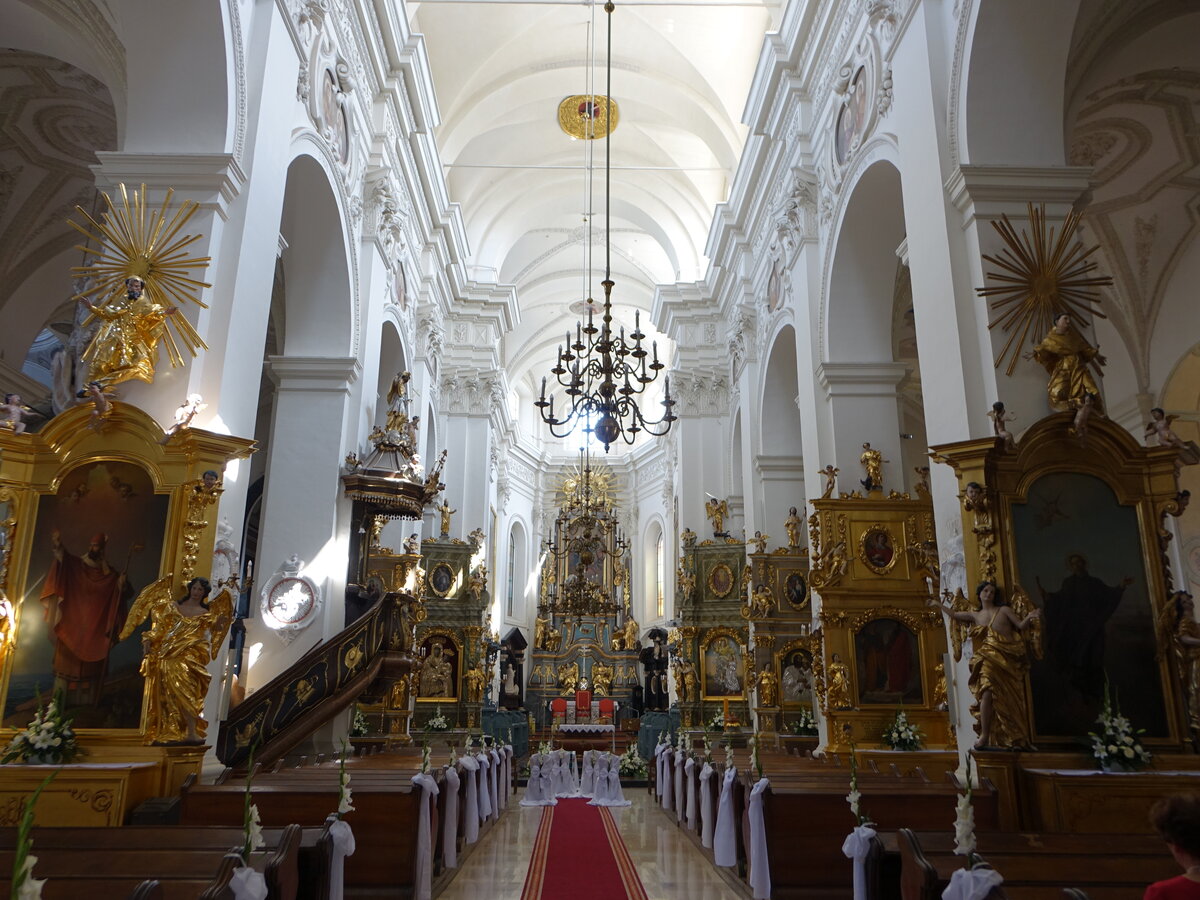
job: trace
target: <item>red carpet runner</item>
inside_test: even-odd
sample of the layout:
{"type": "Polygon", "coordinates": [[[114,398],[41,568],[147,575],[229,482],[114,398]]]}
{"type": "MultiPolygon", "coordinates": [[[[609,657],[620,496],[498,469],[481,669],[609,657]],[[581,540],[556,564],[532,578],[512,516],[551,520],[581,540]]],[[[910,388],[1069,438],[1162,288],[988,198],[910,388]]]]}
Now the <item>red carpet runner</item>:
{"type": "Polygon", "coordinates": [[[647,900],[647,895],[609,809],[587,805],[586,798],[560,799],[557,806],[544,808],[521,900],[647,900]]]}

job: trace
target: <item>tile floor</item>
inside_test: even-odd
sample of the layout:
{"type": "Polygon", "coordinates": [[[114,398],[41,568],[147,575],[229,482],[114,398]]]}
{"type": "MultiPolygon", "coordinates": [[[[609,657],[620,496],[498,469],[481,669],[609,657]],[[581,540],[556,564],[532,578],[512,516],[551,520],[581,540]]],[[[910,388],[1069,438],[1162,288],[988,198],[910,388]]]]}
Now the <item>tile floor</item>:
{"type": "MultiPolygon", "coordinates": [[[[626,797],[634,802],[631,807],[611,809],[650,900],[739,900],[745,896],[729,886],[702,853],[652,801],[643,789],[627,789],[626,797]]],[[[520,897],[541,815],[541,808],[523,808],[516,804],[522,794],[519,789],[499,823],[489,831],[442,894],[439,900],[474,900],[484,897],[508,900],[520,897]]]]}

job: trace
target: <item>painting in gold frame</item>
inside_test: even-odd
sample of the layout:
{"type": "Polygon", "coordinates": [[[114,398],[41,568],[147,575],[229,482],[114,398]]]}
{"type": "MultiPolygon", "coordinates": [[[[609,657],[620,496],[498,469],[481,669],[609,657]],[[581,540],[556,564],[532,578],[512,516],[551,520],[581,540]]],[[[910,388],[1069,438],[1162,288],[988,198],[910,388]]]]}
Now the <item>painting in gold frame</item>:
{"type": "Polygon", "coordinates": [[[32,719],[38,705],[60,688],[65,691],[66,709],[76,728],[140,728],[144,679],[140,675],[142,626],[123,642],[116,639],[134,595],[159,577],[170,497],[156,492],[150,474],[140,464],[104,459],[73,467],[59,481],[56,493],[39,496],[24,598],[19,608],[17,638],[4,699],[3,726],[21,728],[32,719]]]}
{"type": "Polygon", "coordinates": [[[887,526],[877,523],[866,528],[860,536],[858,548],[859,559],[875,574],[884,575],[892,570],[899,556],[896,540],[887,526]]]}
{"type": "Polygon", "coordinates": [[[723,599],[729,596],[733,589],[735,581],[733,573],[729,566],[724,563],[719,563],[710,570],[708,581],[708,587],[716,598],[723,599]]]}
{"type": "Polygon", "coordinates": [[[725,628],[717,628],[708,632],[701,647],[701,679],[703,700],[743,699],[745,695],[745,672],[746,668],[745,649],[734,632],[725,628]]]}

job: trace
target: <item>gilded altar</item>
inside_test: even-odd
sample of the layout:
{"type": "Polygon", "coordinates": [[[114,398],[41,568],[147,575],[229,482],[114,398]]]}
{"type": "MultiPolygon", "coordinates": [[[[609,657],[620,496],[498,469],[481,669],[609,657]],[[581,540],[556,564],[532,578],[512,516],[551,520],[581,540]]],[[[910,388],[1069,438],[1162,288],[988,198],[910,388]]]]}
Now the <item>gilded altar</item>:
{"type": "MultiPolygon", "coordinates": [[[[10,603],[0,677],[5,741],[30,721],[39,702],[61,689],[89,765],[149,767],[112,796],[123,817],[136,798],[172,793],[190,771],[198,773],[204,747],[145,747],[154,699],[146,694],[142,672],[144,624],[119,640],[128,605],[137,594],[171,572],[170,594],[178,598],[189,579],[210,575],[222,487],[221,476],[230,460],[248,457],[254,442],[188,427],[164,437],[163,429],[139,408],[111,400],[100,422],[91,403],[73,407],[53,418],[37,434],[0,433],[0,518],[5,524],[1,589],[10,603]],[[86,580],[71,573],[93,573],[86,580]]],[[[18,773],[20,766],[0,768],[0,786],[18,773]]]]}
{"type": "Polygon", "coordinates": [[[941,613],[931,608],[930,559],[937,559],[932,505],[928,497],[876,491],[863,498],[855,494],[813,500],[809,521],[811,570],[810,583],[822,598],[819,620],[822,637],[820,700],[831,749],[842,747],[849,736],[861,746],[881,745],[883,732],[901,710],[921,729],[925,748],[936,749],[955,745],[938,682],[947,647],[941,613]]]}

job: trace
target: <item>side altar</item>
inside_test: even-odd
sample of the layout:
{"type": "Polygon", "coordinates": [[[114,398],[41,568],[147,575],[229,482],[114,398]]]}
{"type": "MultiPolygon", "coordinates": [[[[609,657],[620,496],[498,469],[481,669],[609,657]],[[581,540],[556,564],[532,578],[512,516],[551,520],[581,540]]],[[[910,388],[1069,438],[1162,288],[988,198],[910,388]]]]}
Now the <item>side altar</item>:
{"type": "Polygon", "coordinates": [[[583,456],[578,468],[566,476],[560,487],[560,505],[550,538],[546,540],[534,640],[530,651],[526,705],[540,725],[552,724],[551,703],[562,707],[561,720],[583,722],[598,714],[601,700],[616,701],[619,717],[642,708],[642,680],[638,669],[640,628],[631,611],[629,588],[630,550],[617,522],[612,473],[607,468],[595,467],[583,456]],[[576,709],[577,694],[589,708],[576,709]]]}

